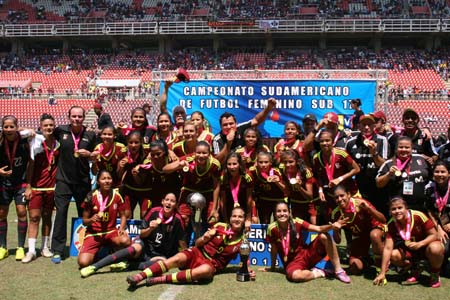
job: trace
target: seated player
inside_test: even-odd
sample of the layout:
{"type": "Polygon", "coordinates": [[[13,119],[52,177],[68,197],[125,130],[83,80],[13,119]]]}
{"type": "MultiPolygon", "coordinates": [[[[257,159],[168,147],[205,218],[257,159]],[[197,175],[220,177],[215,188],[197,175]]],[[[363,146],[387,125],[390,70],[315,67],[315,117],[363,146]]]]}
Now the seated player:
{"type": "Polygon", "coordinates": [[[98,189],[89,194],[82,205],[84,210],[83,213],[83,225],[87,226],[84,240],[78,258],[78,263],[81,269],[93,263],[97,252],[104,246],[111,246],[115,248],[122,248],[130,245],[130,239],[125,231],[126,223],[126,206],[125,202],[119,194],[117,189],[112,189],[113,179],[111,173],[106,170],[101,170],[98,175],[97,183],[98,189]],[[116,219],[120,217],[120,226],[118,230],[116,227],[116,219]]]}
{"type": "Polygon", "coordinates": [[[313,267],[327,255],[330,259],[335,269],[335,274],[336,278],[345,283],[350,283],[351,280],[341,266],[336,246],[332,238],[326,231],[339,227],[341,221],[334,224],[319,226],[310,224],[304,220],[297,218],[292,220],[288,203],[281,202],[276,205],[275,212],[276,221],[270,224],[267,231],[267,238],[271,246],[271,265],[270,269],[263,269],[263,271],[271,271],[275,270],[277,254],[280,254],[286,274],[288,280],[294,282],[304,282],[326,276],[326,271],[313,267]],[[320,233],[315,240],[308,245],[305,244],[302,238],[302,231],[305,230],[320,233]]]}
{"type": "MultiPolygon", "coordinates": [[[[241,207],[237,207],[232,210],[230,224],[222,223],[216,223],[213,228],[209,229],[203,236],[196,240],[195,246],[183,251],[168,259],[159,261],[143,271],[137,274],[128,276],[127,281],[131,288],[135,287],[142,281],[146,279],[146,284],[150,285],[166,283],[187,283],[201,281],[211,281],[216,272],[224,269],[229,262],[237,256],[239,249],[244,237],[245,213],[241,207]],[[161,275],[174,267],[181,270],[167,275],[161,275]]],[[[251,271],[251,277],[255,279],[255,273],[251,271]]]]}
{"type": "Polygon", "coordinates": [[[142,221],[140,235],[132,240],[131,246],[120,250],[102,259],[95,263],[80,270],[81,277],[87,277],[93,274],[103,267],[110,265],[112,270],[122,270],[128,267],[126,264],[121,262],[128,258],[142,260],[138,268],[142,270],[159,260],[175,255],[180,249],[184,250],[186,246],[184,235],[185,233],[183,221],[180,214],[176,213],[176,196],[172,193],[168,193],[162,201],[162,207],[156,207],[149,211],[142,221]]]}

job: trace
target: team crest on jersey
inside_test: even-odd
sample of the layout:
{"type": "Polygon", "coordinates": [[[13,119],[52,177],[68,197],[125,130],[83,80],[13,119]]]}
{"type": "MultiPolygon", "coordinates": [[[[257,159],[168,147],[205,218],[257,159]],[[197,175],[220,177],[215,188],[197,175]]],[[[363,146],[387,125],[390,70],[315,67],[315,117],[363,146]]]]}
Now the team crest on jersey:
{"type": "Polygon", "coordinates": [[[420,138],[420,140],[419,138],[417,142],[419,146],[422,145],[423,141],[423,139],[420,138]]]}
{"type": "Polygon", "coordinates": [[[336,163],[335,166],[338,170],[339,169],[341,168],[341,165],[338,163],[336,163]]]}
{"type": "Polygon", "coordinates": [[[419,160],[417,162],[419,166],[422,166],[422,162],[423,161],[419,160]]]}
{"type": "Polygon", "coordinates": [[[62,136],[63,140],[67,140],[68,138],[68,134],[63,134],[63,138],[62,136]]]}

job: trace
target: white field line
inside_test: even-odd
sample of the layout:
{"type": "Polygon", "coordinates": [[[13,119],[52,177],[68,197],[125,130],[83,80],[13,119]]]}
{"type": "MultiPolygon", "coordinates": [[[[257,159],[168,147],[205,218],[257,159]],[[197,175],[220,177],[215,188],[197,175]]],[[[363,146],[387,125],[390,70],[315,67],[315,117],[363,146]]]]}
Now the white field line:
{"type": "Polygon", "coordinates": [[[181,293],[184,288],[184,286],[182,285],[172,285],[158,297],[158,300],[175,300],[176,296],[180,293],[181,293]]]}

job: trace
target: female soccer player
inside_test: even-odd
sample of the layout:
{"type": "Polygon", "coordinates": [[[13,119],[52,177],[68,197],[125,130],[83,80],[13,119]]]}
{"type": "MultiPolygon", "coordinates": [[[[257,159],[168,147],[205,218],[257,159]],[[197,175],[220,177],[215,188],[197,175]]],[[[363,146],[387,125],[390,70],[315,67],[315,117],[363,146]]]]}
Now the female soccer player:
{"type": "Polygon", "coordinates": [[[191,114],[191,116],[190,120],[197,126],[198,132],[198,136],[197,140],[200,141],[205,141],[209,144],[211,145],[214,137],[210,130],[210,126],[209,128],[207,122],[204,117],[203,113],[199,111],[196,111],[191,114]]]}
{"type": "Polygon", "coordinates": [[[172,150],[180,159],[185,160],[189,157],[189,158],[193,158],[195,154],[195,150],[198,138],[197,129],[193,122],[188,120],[185,123],[183,127],[183,140],[178,142],[173,145],[172,150]]]}
{"type": "Polygon", "coordinates": [[[433,180],[427,185],[425,193],[427,196],[427,200],[426,204],[428,212],[428,215],[435,225],[438,232],[438,237],[445,247],[445,254],[442,269],[447,276],[449,270],[448,265],[448,259],[450,256],[450,244],[449,240],[450,228],[450,204],[448,200],[450,192],[450,179],[449,166],[443,160],[437,160],[434,166],[433,173],[433,180]]]}
{"type": "Polygon", "coordinates": [[[0,261],[8,256],[7,243],[7,236],[8,224],[7,219],[10,203],[14,199],[18,221],[17,227],[18,235],[18,247],[16,251],[16,260],[21,260],[25,257],[24,246],[28,224],[27,219],[26,202],[24,198],[25,187],[26,171],[29,159],[29,150],[27,138],[21,138],[18,129],[18,121],[13,115],[7,115],[2,118],[2,130],[0,134],[0,261]]]}
{"type": "Polygon", "coordinates": [[[131,126],[127,126],[123,124],[119,126],[120,132],[119,130],[120,135],[118,137],[118,141],[125,144],[126,142],[126,138],[131,132],[138,131],[141,135],[143,139],[144,144],[148,144],[151,140],[157,129],[153,126],[148,124],[145,109],[138,107],[131,111],[131,126]]]}
{"type": "Polygon", "coordinates": [[[424,192],[426,184],[428,183],[431,173],[427,162],[422,155],[412,153],[413,147],[411,138],[404,136],[398,138],[395,156],[384,163],[379,170],[376,179],[376,184],[378,188],[384,188],[386,196],[391,198],[396,196],[401,195],[411,209],[426,211],[425,207],[426,197],[424,192]]]}
{"type": "Polygon", "coordinates": [[[35,136],[30,150],[33,155],[29,162],[27,172],[27,184],[24,196],[28,203],[28,208],[30,223],[28,229],[28,244],[29,250],[21,262],[28,263],[36,258],[36,242],[38,234],[40,220],[42,215],[42,245],[41,254],[45,257],[50,257],[53,255],[49,248],[49,239],[51,227],[51,218],[54,205],[54,191],[56,178],[57,162],[59,158],[59,150],[60,144],[53,135],[55,127],[55,120],[51,115],[43,114],[40,119],[40,130],[42,135],[35,136]]]}
{"type": "MultiPolygon", "coordinates": [[[[217,271],[224,269],[229,262],[237,256],[239,249],[244,237],[244,233],[245,212],[241,207],[235,207],[232,212],[229,223],[217,223],[201,237],[197,240],[194,247],[185,250],[166,260],[159,261],[143,271],[137,274],[128,276],[127,281],[130,287],[136,287],[139,283],[147,278],[146,285],[152,285],[164,283],[187,283],[201,281],[208,281],[212,279],[217,271]],[[163,276],[162,274],[173,268],[177,268],[181,271],[163,276]]],[[[251,277],[255,279],[255,273],[251,271],[251,277]]]]}
{"type": "Polygon", "coordinates": [[[110,172],[106,170],[101,170],[98,175],[97,180],[97,184],[98,188],[89,194],[83,204],[83,225],[87,226],[85,235],[78,258],[78,263],[81,268],[88,266],[94,262],[95,254],[99,251],[102,246],[111,246],[117,248],[123,248],[130,245],[130,239],[125,231],[126,225],[126,217],[125,213],[127,209],[126,204],[117,189],[112,189],[113,179],[110,172]],[[116,219],[120,217],[120,226],[118,230],[116,227],[116,219]]]}
{"type": "Polygon", "coordinates": [[[204,141],[197,142],[194,160],[190,162],[184,160],[176,161],[165,166],[162,170],[166,173],[171,173],[182,170],[182,186],[180,198],[180,205],[186,205],[187,201],[187,196],[191,193],[197,192],[202,194],[206,199],[206,207],[202,212],[202,227],[203,233],[208,227],[208,220],[213,218],[217,221],[219,216],[218,213],[218,204],[220,188],[219,184],[220,170],[220,164],[211,154],[210,145],[204,141]]]}
{"type": "Polygon", "coordinates": [[[141,262],[138,268],[142,270],[159,260],[165,259],[179,253],[177,251],[186,249],[186,245],[184,235],[185,234],[183,220],[176,210],[177,200],[175,194],[169,192],[161,202],[163,207],[155,207],[146,215],[142,221],[141,229],[139,237],[133,239],[131,246],[127,247],[107,256],[99,261],[80,270],[81,277],[87,277],[93,274],[103,267],[121,262],[126,259],[137,259],[141,262]]]}
{"type": "MultiPolygon", "coordinates": [[[[292,149],[288,149],[281,152],[280,157],[281,162],[280,167],[280,171],[282,172],[283,180],[286,184],[286,190],[291,206],[291,210],[294,217],[298,217],[302,219],[307,220],[312,224],[316,224],[316,220],[317,212],[314,204],[313,195],[313,189],[315,186],[315,180],[311,171],[306,166],[302,158],[301,159],[296,151],[292,149]]],[[[317,186],[316,188],[316,195],[317,193],[317,186]]]]}
{"type": "Polygon", "coordinates": [[[247,170],[251,167],[255,165],[258,153],[261,151],[271,152],[268,147],[262,143],[261,135],[258,129],[253,127],[245,129],[244,134],[243,133],[245,145],[234,150],[236,153],[240,154],[243,161],[247,170]]]}
{"type": "Polygon", "coordinates": [[[287,201],[285,189],[286,188],[281,173],[278,168],[272,168],[273,157],[271,153],[262,151],[258,153],[256,165],[248,170],[254,182],[255,199],[260,223],[269,224],[271,216],[274,210],[275,202],[287,201]]]}
{"type": "Polygon", "coordinates": [[[300,139],[300,135],[302,132],[300,126],[296,122],[292,121],[286,121],[284,128],[284,138],[279,140],[274,147],[274,152],[276,161],[280,163],[280,156],[283,151],[290,149],[296,151],[299,156],[303,159],[306,157],[303,151],[303,143],[300,139]]]}
{"type": "Polygon", "coordinates": [[[313,170],[319,186],[319,196],[321,201],[327,203],[327,210],[324,217],[328,218],[331,214],[332,210],[337,206],[333,198],[332,189],[339,184],[345,185],[353,196],[359,194],[357,185],[352,177],[361,171],[358,165],[345,150],[340,149],[333,146],[333,133],[327,129],[321,131],[319,135],[320,151],[313,156],[313,170]]]}
{"type": "Polygon", "coordinates": [[[280,202],[276,205],[275,212],[275,217],[276,221],[270,224],[267,230],[267,239],[271,246],[271,265],[270,269],[262,269],[265,271],[274,271],[276,266],[277,253],[280,256],[286,273],[286,277],[289,281],[298,282],[303,282],[312,280],[321,277],[325,277],[325,271],[313,267],[327,255],[330,259],[335,269],[335,275],[340,281],[350,284],[351,280],[341,266],[336,246],[331,236],[326,232],[339,226],[340,221],[334,224],[319,226],[313,225],[299,218],[293,219],[291,218],[289,206],[285,202],[280,202]],[[320,233],[313,242],[308,245],[305,244],[302,237],[302,230],[320,233]]]}
{"type": "Polygon", "coordinates": [[[152,141],[161,139],[165,141],[168,146],[169,149],[172,149],[172,146],[176,143],[178,138],[176,133],[173,130],[173,125],[171,121],[170,117],[168,113],[162,113],[158,116],[157,121],[157,131],[154,135],[152,139],[152,141]]]}
{"type": "Polygon", "coordinates": [[[397,266],[411,270],[410,274],[404,283],[407,284],[417,284],[420,273],[417,264],[420,260],[426,259],[430,266],[430,286],[434,288],[440,287],[440,279],[439,274],[444,256],[444,249],[438,238],[437,232],[432,221],[422,212],[408,209],[406,201],[400,197],[395,197],[390,202],[390,210],[392,217],[388,224],[388,231],[386,236],[382,259],[381,271],[373,282],[376,286],[386,284],[386,279],[385,275],[388,270],[389,262],[397,266]]]}
{"type": "Polygon", "coordinates": [[[149,209],[151,205],[151,203],[148,197],[152,187],[149,185],[146,177],[141,176],[139,166],[144,163],[144,161],[148,154],[148,145],[144,147],[142,137],[139,131],[134,131],[127,136],[127,151],[126,156],[119,161],[117,174],[118,173],[119,178],[122,178],[122,184],[120,193],[130,205],[131,212],[127,212],[127,218],[131,217],[137,204],[140,206],[140,217],[142,218],[149,209]]]}
{"type": "Polygon", "coordinates": [[[231,214],[231,212],[234,207],[242,207],[246,214],[246,228],[249,228],[252,220],[253,203],[254,203],[252,195],[253,193],[253,181],[250,175],[246,172],[244,163],[242,160],[240,155],[234,152],[232,152],[227,155],[226,162],[226,166],[220,178],[220,204],[222,219],[227,220],[231,214]]]}
{"type": "Polygon", "coordinates": [[[334,195],[337,206],[333,211],[331,219],[335,222],[342,219],[346,222],[338,229],[334,231],[334,240],[339,244],[341,240],[341,228],[346,228],[351,231],[352,237],[350,248],[349,266],[351,274],[359,274],[363,271],[364,263],[369,257],[369,253],[370,245],[372,245],[373,254],[376,260],[375,263],[379,268],[380,260],[383,249],[383,241],[382,241],[386,220],[383,214],[375,209],[375,207],[368,201],[361,198],[351,197],[351,193],[342,185],[338,185],[334,190],[334,195]]]}
{"type": "Polygon", "coordinates": [[[118,187],[121,181],[117,173],[118,166],[120,161],[126,156],[127,152],[127,148],[122,144],[114,141],[115,137],[115,129],[111,126],[107,126],[100,131],[100,137],[102,142],[96,146],[94,150],[91,154],[91,159],[93,160],[92,169],[93,174],[97,174],[98,171],[104,169],[108,170],[112,174],[113,178],[113,186],[118,187]]]}

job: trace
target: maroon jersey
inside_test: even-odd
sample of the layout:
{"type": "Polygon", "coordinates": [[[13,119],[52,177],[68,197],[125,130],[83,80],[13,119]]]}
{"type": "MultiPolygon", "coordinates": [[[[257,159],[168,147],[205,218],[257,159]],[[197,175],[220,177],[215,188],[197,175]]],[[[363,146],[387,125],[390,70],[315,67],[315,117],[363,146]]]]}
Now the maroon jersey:
{"type": "MultiPolygon", "coordinates": [[[[268,182],[265,176],[261,173],[257,167],[250,167],[249,173],[253,180],[255,193],[258,198],[259,199],[273,201],[278,201],[285,200],[285,193],[276,183],[272,182],[268,182]]],[[[273,175],[277,175],[282,182],[282,175],[279,169],[275,168],[272,168],[269,174],[269,176],[273,175]]]]}
{"type": "Polygon", "coordinates": [[[119,161],[127,155],[127,148],[123,144],[116,142],[113,147],[111,151],[104,150],[102,144],[97,145],[94,150],[100,153],[96,161],[96,165],[98,170],[106,169],[112,174],[114,182],[115,187],[120,184],[120,180],[118,177],[116,172],[119,161]]]}
{"type": "Polygon", "coordinates": [[[291,141],[289,140],[282,139],[276,143],[274,147],[274,152],[275,156],[279,161],[281,152],[285,151],[286,150],[291,149],[297,152],[298,156],[305,160],[305,154],[303,148],[303,142],[297,139],[291,141]]]}
{"type": "Polygon", "coordinates": [[[122,180],[122,184],[127,188],[138,191],[151,191],[150,182],[151,179],[141,176],[132,176],[132,169],[138,165],[144,164],[144,162],[150,151],[149,145],[145,144],[144,143],[142,153],[135,157],[133,157],[128,151],[124,156],[128,158],[128,162],[125,167],[125,174],[122,180]]]}
{"type": "Polygon", "coordinates": [[[33,173],[30,184],[33,190],[54,190],[56,179],[57,164],[59,157],[59,150],[60,146],[59,142],[55,140],[54,144],[49,148],[44,141],[39,149],[34,149],[35,156],[34,157],[34,162],[33,173]]]}
{"type": "MultiPolygon", "coordinates": [[[[290,242],[288,248],[288,253],[286,261],[282,259],[284,266],[288,265],[292,261],[293,261],[299,251],[308,247],[308,245],[303,241],[302,232],[304,230],[308,230],[311,224],[299,218],[294,218],[293,222],[295,229],[295,235],[292,235],[292,227],[291,230],[291,235],[290,242]],[[292,240],[292,236],[295,236],[295,241],[292,240]]],[[[267,231],[266,240],[271,244],[275,245],[280,256],[285,256],[282,240],[287,238],[281,233],[277,220],[269,225],[267,231]]]]}
{"type": "Polygon", "coordinates": [[[287,175],[283,164],[280,164],[280,170],[283,175],[283,180],[286,184],[286,187],[289,192],[289,198],[290,202],[301,203],[308,203],[314,200],[310,198],[306,199],[301,193],[300,188],[306,189],[306,184],[310,184],[314,186],[315,180],[312,172],[308,169],[305,170],[305,174],[297,174],[297,177],[291,178],[287,175]],[[295,178],[295,183],[290,181],[295,178]],[[302,182],[299,184],[299,180],[302,182]]]}
{"type": "Polygon", "coordinates": [[[175,153],[175,155],[181,159],[185,160],[189,159],[193,159],[195,155],[195,151],[190,153],[188,153],[185,147],[185,141],[182,141],[175,143],[171,150],[175,153]]]}
{"type": "MultiPolygon", "coordinates": [[[[411,241],[416,242],[424,240],[428,236],[427,231],[435,227],[432,221],[423,213],[419,211],[413,210],[409,210],[411,217],[411,241]]],[[[388,230],[386,238],[393,239],[395,245],[400,246],[404,245],[404,240],[401,236],[396,226],[395,222],[393,218],[391,218],[388,223],[388,230]]]]}
{"type": "Polygon", "coordinates": [[[238,240],[232,241],[228,241],[228,236],[225,232],[229,229],[229,225],[225,223],[218,223],[213,226],[216,230],[216,235],[207,243],[202,247],[199,248],[203,254],[206,258],[210,259],[216,270],[221,270],[225,268],[230,261],[236,257],[239,252],[240,246],[243,240],[243,235],[238,240]]]}
{"type": "MultiPolygon", "coordinates": [[[[119,213],[123,214],[127,207],[121,195],[119,194],[118,189],[113,189],[110,193],[101,221],[92,223],[87,229],[87,233],[91,234],[96,233],[102,233],[110,231],[116,229],[116,219],[120,217],[119,213]]],[[[82,204],[82,207],[86,210],[90,211],[90,216],[99,213],[100,207],[100,202],[98,198],[99,190],[94,190],[90,196],[88,196],[82,204]]]]}
{"type": "MultiPolygon", "coordinates": [[[[206,168],[203,172],[198,171],[195,160],[189,163],[189,170],[182,173],[182,191],[191,193],[192,192],[198,192],[203,194],[208,193],[213,191],[214,187],[214,178],[219,179],[220,173],[220,162],[216,159],[210,156],[207,162],[206,168]]],[[[185,199],[181,199],[181,203],[185,203],[185,199]]],[[[182,193],[186,194],[187,197],[187,193],[182,193]]]]}
{"type": "MultiPolygon", "coordinates": [[[[333,148],[333,153],[335,158],[334,165],[329,162],[325,162],[321,151],[315,154],[313,158],[313,166],[314,174],[318,182],[319,186],[328,186],[329,180],[326,169],[326,166],[330,163],[332,172],[332,179],[337,178],[349,172],[352,168],[353,160],[351,156],[344,150],[337,148],[333,148]]],[[[348,178],[341,183],[345,185],[352,195],[358,192],[358,188],[353,178],[348,178]]]]}
{"type": "Polygon", "coordinates": [[[377,228],[383,228],[384,224],[375,219],[369,212],[360,208],[361,203],[365,201],[365,204],[373,209],[375,209],[373,205],[368,201],[364,199],[356,198],[351,198],[349,204],[348,208],[343,210],[339,207],[335,208],[332,213],[332,218],[333,222],[341,218],[348,218],[348,222],[342,228],[348,228],[352,232],[352,236],[357,237],[363,235],[368,235],[372,229],[377,228]]]}
{"type": "MultiPolygon", "coordinates": [[[[247,204],[248,199],[247,191],[249,188],[253,189],[253,182],[252,177],[248,174],[240,175],[240,182],[238,187],[236,183],[236,188],[238,189],[237,196],[237,202],[247,213],[248,209],[247,204]]],[[[221,199],[222,203],[224,203],[226,211],[228,212],[228,216],[230,215],[231,211],[234,206],[234,199],[232,193],[232,188],[230,183],[230,179],[227,179],[224,174],[220,178],[220,188],[221,192],[225,195],[225,199],[221,199]]]]}

